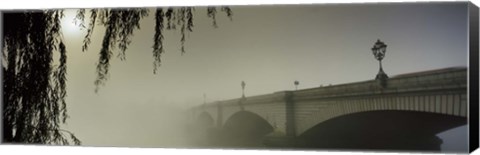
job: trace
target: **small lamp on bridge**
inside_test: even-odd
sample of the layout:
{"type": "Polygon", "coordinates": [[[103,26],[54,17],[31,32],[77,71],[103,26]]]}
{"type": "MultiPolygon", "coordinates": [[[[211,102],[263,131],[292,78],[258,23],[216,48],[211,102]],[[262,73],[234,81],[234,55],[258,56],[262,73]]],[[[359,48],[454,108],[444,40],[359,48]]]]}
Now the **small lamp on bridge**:
{"type": "Polygon", "coordinates": [[[245,98],[245,93],[244,92],[246,84],[243,80],[241,83],[242,91],[242,98],[245,98]]]}
{"type": "Polygon", "coordinates": [[[382,64],[381,62],[385,56],[386,50],[387,45],[383,42],[378,39],[377,41],[371,49],[374,56],[379,62],[379,66],[380,68],[378,74],[377,74],[375,79],[380,81],[382,86],[385,86],[386,84],[386,80],[388,79],[388,75],[383,71],[382,64]]]}
{"type": "Polygon", "coordinates": [[[295,88],[295,90],[298,90],[299,81],[295,80],[294,82],[295,88]]]}

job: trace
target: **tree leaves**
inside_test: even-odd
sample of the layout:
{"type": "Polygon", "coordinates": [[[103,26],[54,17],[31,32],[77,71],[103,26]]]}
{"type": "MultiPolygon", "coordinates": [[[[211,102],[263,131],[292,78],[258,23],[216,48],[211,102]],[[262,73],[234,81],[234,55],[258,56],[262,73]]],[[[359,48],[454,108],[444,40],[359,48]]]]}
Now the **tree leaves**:
{"type": "MultiPolygon", "coordinates": [[[[97,9],[92,9],[90,12],[91,16],[90,17],[90,22],[88,27],[86,36],[84,38],[82,49],[84,52],[88,50],[88,46],[91,42],[91,36],[93,32],[93,30],[95,26],[95,22],[97,19],[97,9]]],[[[80,10],[76,13],[78,14],[77,17],[84,17],[85,11],[85,9],[78,9],[80,10]]],[[[84,19],[85,18],[78,18],[83,24],[84,19]]]]}
{"type": "Polygon", "coordinates": [[[207,13],[208,17],[212,18],[212,26],[216,28],[218,27],[217,23],[216,22],[216,8],[214,7],[208,7],[207,9],[207,13]]]}
{"type": "MultiPolygon", "coordinates": [[[[94,92],[98,92],[101,86],[104,86],[109,77],[110,60],[115,48],[119,49],[117,56],[121,60],[126,60],[126,50],[131,42],[131,38],[133,35],[133,31],[140,28],[140,20],[149,14],[149,10],[135,8],[133,9],[94,9],[90,10],[90,21],[85,38],[83,43],[82,50],[86,51],[91,41],[91,36],[97,22],[98,23],[106,28],[102,43],[102,46],[99,54],[99,58],[96,69],[97,77],[94,83],[96,87],[94,92]]],[[[169,7],[167,8],[159,8],[155,9],[155,33],[153,39],[154,43],[152,52],[154,60],[153,65],[153,73],[156,74],[161,64],[161,56],[164,52],[164,35],[165,30],[175,30],[179,29],[181,35],[180,40],[181,45],[180,50],[182,55],[186,52],[185,47],[187,33],[192,32],[194,25],[193,21],[195,8],[191,7],[179,7],[177,8],[169,7]]],[[[216,20],[216,7],[207,7],[207,16],[212,18],[213,26],[218,27],[216,20]]],[[[83,21],[85,16],[85,9],[80,9],[77,13],[77,19],[83,21]]],[[[231,20],[232,14],[230,7],[221,7],[221,9],[231,20]]]]}
{"type": "MultiPolygon", "coordinates": [[[[2,55],[7,56],[2,60],[6,62],[2,64],[4,84],[4,100],[3,108],[4,124],[3,138],[4,142],[17,143],[56,144],[61,141],[65,144],[69,144],[69,140],[57,133],[61,130],[60,123],[64,123],[68,119],[65,100],[66,94],[66,62],[67,64],[66,50],[61,33],[61,26],[60,21],[63,16],[63,10],[47,10],[45,11],[28,11],[21,13],[12,12],[4,13],[4,36],[3,45],[4,49],[2,55]],[[54,65],[54,54],[56,51],[60,55],[58,65],[54,65]]],[[[77,138],[71,133],[72,141],[76,144],[80,144],[77,138]]]]}
{"type": "MultiPolygon", "coordinates": [[[[63,17],[63,10],[35,10],[37,11],[13,12],[3,12],[3,28],[4,36],[2,41],[3,101],[2,111],[3,119],[3,142],[12,143],[59,144],[67,145],[71,143],[79,146],[82,142],[72,133],[60,128],[60,123],[66,123],[67,116],[66,99],[67,51],[63,39],[60,22],[63,17]],[[57,60],[54,54],[60,55],[57,60]]],[[[83,24],[87,10],[81,9],[77,12],[76,21],[82,27],[88,29],[82,45],[82,51],[87,51],[96,25],[103,25],[106,29],[103,39],[96,70],[97,76],[95,83],[96,87],[95,92],[107,81],[109,75],[110,61],[116,47],[119,51],[117,57],[122,60],[126,60],[126,51],[131,42],[134,30],[140,29],[140,21],[150,12],[146,9],[135,8],[131,9],[90,9],[90,20],[88,26],[83,24]]],[[[161,56],[164,52],[164,38],[163,34],[165,30],[180,30],[181,54],[185,53],[186,34],[192,32],[194,25],[194,7],[171,8],[156,8],[155,13],[155,29],[153,51],[153,70],[155,74],[161,63],[161,56]]],[[[208,6],[206,15],[213,20],[213,24],[216,28],[216,9],[208,6]]],[[[232,15],[230,8],[221,6],[221,11],[225,12],[230,19],[232,15]]]]}
{"type": "Polygon", "coordinates": [[[158,8],[156,9],[155,18],[155,33],[154,37],[153,54],[154,61],[153,64],[154,70],[153,68],[153,72],[155,75],[157,71],[157,67],[159,67],[161,63],[161,56],[164,51],[163,45],[163,41],[164,37],[163,38],[164,24],[164,16],[165,16],[162,8],[158,8]]]}

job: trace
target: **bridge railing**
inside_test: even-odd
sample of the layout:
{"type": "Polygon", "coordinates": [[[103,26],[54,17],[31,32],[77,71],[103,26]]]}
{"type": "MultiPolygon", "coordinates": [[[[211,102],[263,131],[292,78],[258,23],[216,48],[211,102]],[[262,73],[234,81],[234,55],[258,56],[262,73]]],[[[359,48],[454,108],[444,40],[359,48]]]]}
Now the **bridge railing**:
{"type": "Polygon", "coordinates": [[[232,99],[228,100],[219,101],[212,103],[207,103],[206,107],[212,106],[216,106],[219,104],[221,104],[223,106],[236,106],[241,103],[242,104],[246,105],[251,104],[256,104],[269,103],[278,101],[283,102],[285,97],[285,92],[274,92],[276,93],[260,95],[253,96],[249,96],[243,99],[241,98],[232,99]]]}
{"type": "Polygon", "coordinates": [[[443,91],[447,89],[467,91],[467,72],[466,68],[451,68],[447,69],[427,72],[423,72],[403,75],[395,76],[387,80],[387,87],[382,87],[378,82],[374,80],[330,86],[294,91],[293,96],[294,100],[311,99],[356,96],[374,95],[394,93],[421,91],[443,91]]]}
{"type": "Polygon", "coordinates": [[[223,106],[235,106],[240,103],[245,105],[252,104],[258,104],[276,102],[285,102],[286,92],[292,92],[292,100],[303,100],[325,98],[331,98],[353,96],[377,95],[395,93],[422,91],[444,91],[448,89],[454,90],[467,91],[467,68],[448,68],[443,69],[423,72],[405,74],[394,76],[387,81],[387,87],[382,87],[376,80],[372,80],[352,83],[341,84],[337,85],[320,87],[294,91],[282,91],[269,94],[253,96],[249,96],[243,99],[241,98],[219,101],[212,103],[207,103],[204,107],[218,106],[220,104],[223,106]]]}

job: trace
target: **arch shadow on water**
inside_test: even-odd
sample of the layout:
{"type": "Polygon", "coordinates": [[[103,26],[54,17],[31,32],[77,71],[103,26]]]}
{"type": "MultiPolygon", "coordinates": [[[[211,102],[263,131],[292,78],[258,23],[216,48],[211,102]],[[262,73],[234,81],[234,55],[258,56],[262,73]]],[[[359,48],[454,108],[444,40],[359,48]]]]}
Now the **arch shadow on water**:
{"type": "Polygon", "coordinates": [[[439,133],[466,124],[468,120],[464,117],[460,117],[451,115],[412,111],[383,110],[379,111],[360,112],[341,116],[325,121],[311,128],[297,137],[295,148],[314,149],[364,150],[411,151],[439,152],[443,140],[436,136],[439,133]]]}

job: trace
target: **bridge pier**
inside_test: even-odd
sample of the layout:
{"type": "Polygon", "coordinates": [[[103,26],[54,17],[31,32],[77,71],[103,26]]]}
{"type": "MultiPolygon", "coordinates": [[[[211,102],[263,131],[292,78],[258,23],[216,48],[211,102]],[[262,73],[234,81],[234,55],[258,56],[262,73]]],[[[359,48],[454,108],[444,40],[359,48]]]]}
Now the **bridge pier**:
{"type": "Polygon", "coordinates": [[[284,97],[285,105],[285,127],[286,134],[285,136],[292,138],[296,137],[295,124],[295,113],[294,115],[295,109],[295,105],[293,99],[293,93],[290,91],[285,91],[284,97]]]}
{"type": "Polygon", "coordinates": [[[216,127],[220,129],[221,127],[222,129],[223,115],[223,108],[221,104],[219,102],[217,105],[217,116],[216,123],[216,127]]]}
{"type": "Polygon", "coordinates": [[[295,112],[295,103],[293,99],[293,92],[291,91],[285,91],[281,92],[277,92],[277,94],[279,94],[283,95],[282,101],[283,99],[285,106],[285,125],[283,130],[278,128],[273,131],[272,133],[268,134],[264,137],[263,138],[263,144],[269,147],[278,147],[285,148],[294,147],[296,144],[295,140],[296,142],[297,133],[296,135],[295,112]]]}

